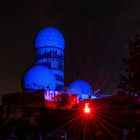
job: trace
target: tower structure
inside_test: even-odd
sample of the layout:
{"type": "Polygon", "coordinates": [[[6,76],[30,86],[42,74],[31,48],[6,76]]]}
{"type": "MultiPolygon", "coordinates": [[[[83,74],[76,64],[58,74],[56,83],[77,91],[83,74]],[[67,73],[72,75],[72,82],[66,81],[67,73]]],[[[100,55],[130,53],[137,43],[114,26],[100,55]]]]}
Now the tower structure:
{"type": "Polygon", "coordinates": [[[37,35],[35,39],[35,61],[36,65],[39,65],[44,66],[50,69],[54,75],[56,79],[56,90],[61,91],[65,90],[64,89],[64,53],[65,41],[63,36],[61,32],[57,29],[53,27],[46,27],[48,28],[43,28],[37,35]]]}

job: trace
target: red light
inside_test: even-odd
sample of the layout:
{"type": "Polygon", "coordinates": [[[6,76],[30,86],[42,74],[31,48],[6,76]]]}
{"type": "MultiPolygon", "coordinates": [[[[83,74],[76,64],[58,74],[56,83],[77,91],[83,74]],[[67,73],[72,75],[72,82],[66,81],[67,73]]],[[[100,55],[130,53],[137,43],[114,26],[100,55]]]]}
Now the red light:
{"type": "Polygon", "coordinates": [[[84,113],[85,112],[87,114],[91,113],[90,112],[89,103],[85,103],[84,113]]]}

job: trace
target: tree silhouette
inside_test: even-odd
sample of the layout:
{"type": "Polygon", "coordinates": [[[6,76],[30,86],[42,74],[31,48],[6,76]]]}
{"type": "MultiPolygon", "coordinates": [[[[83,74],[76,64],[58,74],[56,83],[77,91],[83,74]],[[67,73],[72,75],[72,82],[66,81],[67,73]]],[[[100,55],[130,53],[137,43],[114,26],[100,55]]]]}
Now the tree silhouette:
{"type": "Polygon", "coordinates": [[[125,94],[140,93],[140,35],[136,35],[132,41],[130,43],[128,47],[128,57],[124,58],[123,61],[125,65],[125,73],[123,74],[121,74],[119,81],[117,86],[119,90],[118,89],[118,94],[125,94]]]}

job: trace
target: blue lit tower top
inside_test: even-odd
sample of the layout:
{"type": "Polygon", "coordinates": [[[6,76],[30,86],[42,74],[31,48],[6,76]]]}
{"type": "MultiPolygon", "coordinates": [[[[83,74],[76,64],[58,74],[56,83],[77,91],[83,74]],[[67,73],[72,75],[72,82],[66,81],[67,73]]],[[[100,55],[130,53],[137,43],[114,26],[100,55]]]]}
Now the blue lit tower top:
{"type": "Polygon", "coordinates": [[[56,86],[56,80],[52,72],[47,68],[43,66],[34,66],[32,67],[24,74],[23,79],[23,87],[25,91],[34,91],[42,89],[47,88],[51,90],[55,90],[56,86]]]}
{"type": "Polygon", "coordinates": [[[35,41],[35,47],[36,49],[48,46],[52,47],[56,47],[60,49],[64,50],[65,45],[65,41],[62,33],[57,29],[53,27],[49,27],[42,29],[37,35],[35,41]]]}
{"type": "Polygon", "coordinates": [[[92,88],[86,81],[82,80],[77,80],[73,82],[72,82],[68,88],[68,92],[67,90],[68,93],[77,94],[80,99],[84,99],[88,98],[88,96],[93,94],[93,89],[92,88]]]}
{"type": "Polygon", "coordinates": [[[65,43],[63,35],[59,30],[53,27],[46,27],[48,28],[43,28],[37,35],[35,39],[35,60],[37,65],[41,65],[46,67],[50,69],[54,75],[56,79],[56,90],[63,91],[64,87],[64,51],[65,43]]]}

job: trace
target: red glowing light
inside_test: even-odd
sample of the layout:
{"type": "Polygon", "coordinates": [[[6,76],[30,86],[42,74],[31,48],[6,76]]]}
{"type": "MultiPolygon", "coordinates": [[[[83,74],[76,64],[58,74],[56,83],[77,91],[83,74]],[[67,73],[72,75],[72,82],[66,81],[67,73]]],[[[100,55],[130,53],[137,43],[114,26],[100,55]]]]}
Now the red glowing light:
{"type": "Polygon", "coordinates": [[[85,112],[87,114],[91,113],[90,112],[89,103],[85,103],[84,113],[85,112]]]}

